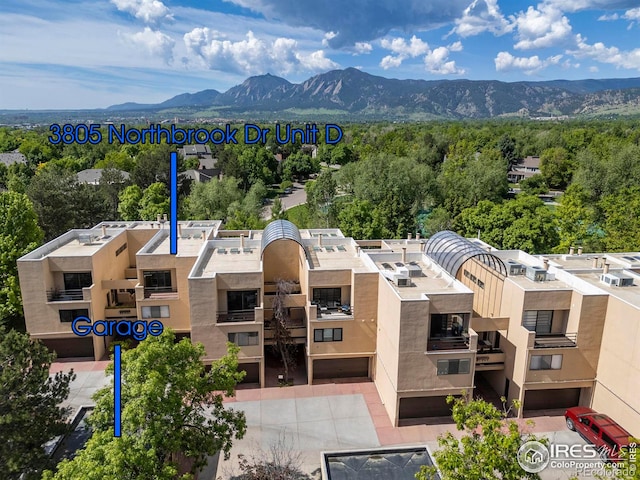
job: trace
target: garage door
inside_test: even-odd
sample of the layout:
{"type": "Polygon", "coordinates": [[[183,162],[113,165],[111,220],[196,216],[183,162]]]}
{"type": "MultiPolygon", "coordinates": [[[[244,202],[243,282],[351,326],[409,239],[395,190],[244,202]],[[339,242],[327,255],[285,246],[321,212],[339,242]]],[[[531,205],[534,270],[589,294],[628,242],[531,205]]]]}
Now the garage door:
{"type": "Polygon", "coordinates": [[[438,417],[451,416],[451,406],[446,401],[446,396],[432,396],[428,397],[400,398],[399,415],[400,420],[401,419],[432,417],[438,417]]]}
{"type": "Polygon", "coordinates": [[[529,390],[525,392],[525,397],[523,406],[524,410],[562,409],[576,406],[579,404],[580,392],[581,388],[569,388],[566,389],[529,390]]]}
{"type": "Polygon", "coordinates": [[[314,379],[340,378],[355,377],[369,377],[369,357],[363,357],[361,358],[337,359],[313,360],[313,375],[314,379]]]}
{"type": "Polygon", "coordinates": [[[56,352],[58,358],[83,357],[87,357],[94,358],[93,341],[91,337],[80,338],[74,337],[76,338],[62,339],[52,339],[42,340],[42,343],[50,349],[56,352]]]}
{"type": "Polygon", "coordinates": [[[259,363],[243,363],[238,365],[238,370],[247,372],[241,383],[259,383],[260,379],[260,372],[259,363]]]}

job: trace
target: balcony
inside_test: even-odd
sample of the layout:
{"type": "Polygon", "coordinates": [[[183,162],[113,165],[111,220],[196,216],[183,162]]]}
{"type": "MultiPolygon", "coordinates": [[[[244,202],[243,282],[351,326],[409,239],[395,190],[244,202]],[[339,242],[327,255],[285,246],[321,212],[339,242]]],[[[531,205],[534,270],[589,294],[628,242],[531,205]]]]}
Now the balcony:
{"type": "Polygon", "coordinates": [[[222,311],[217,312],[217,323],[223,323],[246,322],[255,322],[255,312],[252,308],[251,310],[222,311]]]}
{"type": "Polygon", "coordinates": [[[144,287],[144,298],[154,300],[174,300],[178,299],[178,292],[174,290],[170,287],[144,287]]]}
{"type": "Polygon", "coordinates": [[[449,336],[428,338],[427,351],[438,351],[461,350],[467,350],[470,348],[469,343],[469,336],[464,334],[460,336],[449,336]]]}
{"type": "Polygon", "coordinates": [[[47,302],[72,301],[83,301],[84,299],[83,289],[77,289],[57,290],[57,289],[47,291],[47,302]]]}
{"type": "Polygon", "coordinates": [[[506,357],[505,353],[498,349],[492,349],[481,353],[479,352],[476,357],[476,371],[504,370],[504,364],[506,357]]]}
{"type": "Polygon", "coordinates": [[[539,334],[539,333],[535,335],[534,348],[556,348],[577,347],[577,333],[539,334]]]}

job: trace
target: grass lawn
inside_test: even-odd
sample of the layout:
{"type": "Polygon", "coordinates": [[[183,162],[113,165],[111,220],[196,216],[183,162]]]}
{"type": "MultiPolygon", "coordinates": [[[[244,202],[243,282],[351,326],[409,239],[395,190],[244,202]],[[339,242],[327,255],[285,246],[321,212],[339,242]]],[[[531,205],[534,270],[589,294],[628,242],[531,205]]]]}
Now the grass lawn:
{"type": "Polygon", "coordinates": [[[308,228],[309,222],[309,212],[308,208],[306,204],[302,204],[291,208],[286,211],[287,216],[288,220],[295,224],[299,228],[308,228]]]}

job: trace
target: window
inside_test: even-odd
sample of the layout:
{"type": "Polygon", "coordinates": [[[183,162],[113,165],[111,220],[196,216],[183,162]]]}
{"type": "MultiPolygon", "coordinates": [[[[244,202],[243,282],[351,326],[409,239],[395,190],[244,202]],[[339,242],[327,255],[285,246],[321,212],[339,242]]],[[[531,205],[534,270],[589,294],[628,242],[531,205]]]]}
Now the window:
{"type": "Polygon", "coordinates": [[[91,272],[79,272],[75,273],[63,273],[64,279],[65,290],[78,290],[92,285],[92,276],[91,272]]]}
{"type": "Polygon", "coordinates": [[[325,306],[329,307],[333,307],[341,305],[341,288],[313,288],[313,303],[317,305],[325,306]]]}
{"type": "Polygon", "coordinates": [[[124,243],[123,245],[116,250],[115,254],[116,258],[118,256],[127,249],[127,243],[124,243]]]}
{"type": "Polygon", "coordinates": [[[430,338],[455,337],[461,336],[468,331],[468,314],[460,313],[448,313],[446,314],[431,314],[430,321],[430,338]]]}
{"type": "Polygon", "coordinates": [[[563,355],[532,355],[530,363],[530,370],[548,370],[552,369],[556,370],[562,368],[562,361],[563,355]]]}
{"type": "Polygon", "coordinates": [[[314,342],[321,342],[342,341],[342,328],[327,328],[325,329],[314,329],[314,342]]]}
{"type": "Polygon", "coordinates": [[[477,282],[478,287],[482,289],[484,289],[484,287],[485,285],[483,281],[479,280],[477,282]]]}
{"type": "Polygon", "coordinates": [[[437,360],[437,375],[465,374],[469,374],[470,370],[470,359],[450,359],[448,360],[437,360]]]}
{"type": "Polygon", "coordinates": [[[600,428],[594,423],[592,423],[590,429],[597,435],[598,435],[600,431],[600,428]]]}
{"type": "Polygon", "coordinates": [[[142,308],[142,315],[143,319],[158,318],[170,318],[169,306],[146,306],[142,308]]]}
{"type": "Polygon", "coordinates": [[[234,311],[247,310],[254,309],[257,305],[258,290],[251,290],[249,291],[227,291],[227,311],[234,311]]]}
{"type": "Polygon", "coordinates": [[[144,272],[144,287],[148,289],[170,291],[172,287],[171,271],[167,270],[161,271],[148,271],[144,272]]]}
{"type": "Polygon", "coordinates": [[[551,328],[553,316],[553,311],[549,310],[544,311],[524,311],[522,325],[530,331],[534,331],[538,334],[544,334],[551,333],[551,328]]]}
{"type": "Polygon", "coordinates": [[[88,309],[74,309],[70,310],[59,310],[60,322],[71,322],[75,319],[83,316],[89,318],[89,313],[88,309]]]}
{"type": "Polygon", "coordinates": [[[258,332],[237,332],[233,333],[228,333],[228,340],[233,343],[237,344],[239,346],[250,346],[259,344],[259,339],[258,332]]]}

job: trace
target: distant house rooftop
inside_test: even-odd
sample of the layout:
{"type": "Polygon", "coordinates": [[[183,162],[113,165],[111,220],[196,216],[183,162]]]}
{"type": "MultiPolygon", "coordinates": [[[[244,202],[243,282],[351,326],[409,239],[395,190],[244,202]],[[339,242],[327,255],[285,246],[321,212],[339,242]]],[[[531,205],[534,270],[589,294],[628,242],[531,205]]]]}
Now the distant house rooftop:
{"type": "Polygon", "coordinates": [[[185,158],[191,156],[211,156],[212,153],[210,147],[207,145],[198,144],[194,145],[187,145],[183,147],[180,151],[185,158]]]}
{"type": "MultiPolygon", "coordinates": [[[[98,185],[100,182],[104,169],[87,169],[81,171],[77,173],[78,182],[87,184],[98,185]]],[[[130,174],[127,172],[119,170],[115,170],[121,174],[125,181],[130,178],[130,174]]]]}
{"type": "Polygon", "coordinates": [[[21,153],[17,150],[12,151],[14,152],[0,153],[0,163],[1,163],[8,167],[9,166],[16,163],[26,163],[26,157],[21,153]]]}
{"type": "Polygon", "coordinates": [[[508,173],[508,181],[515,183],[519,183],[520,181],[531,177],[536,174],[540,173],[540,158],[537,156],[528,156],[520,160],[513,164],[508,173]]]}

